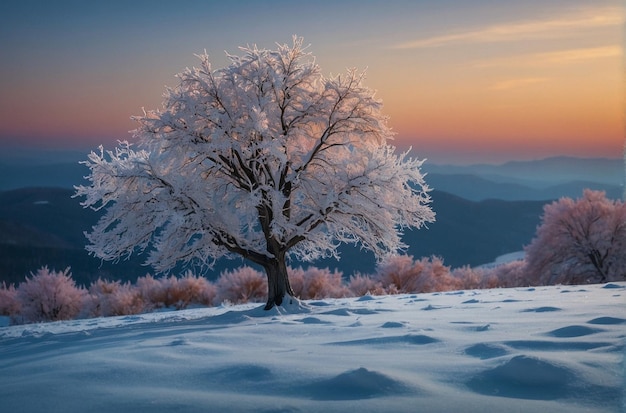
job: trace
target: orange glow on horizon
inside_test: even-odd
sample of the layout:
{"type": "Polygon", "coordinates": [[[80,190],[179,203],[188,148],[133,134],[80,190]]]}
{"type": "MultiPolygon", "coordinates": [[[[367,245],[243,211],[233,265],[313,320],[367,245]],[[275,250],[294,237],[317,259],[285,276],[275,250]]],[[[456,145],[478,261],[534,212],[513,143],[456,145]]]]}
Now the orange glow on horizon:
{"type": "MultiPolygon", "coordinates": [[[[208,26],[201,13],[179,15],[187,30],[170,30],[151,21],[123,26],[127,21],[114,13],[103,18],[87,9],[73,19],[64,20],[70,14],[60,6],[49,9],[56,19],[45,17],[32,24],[33,14],[17,13],[25,22],[7,22],[6,31],[13,36],[0,69],[0,145],[87,147],[114,147],[118,140],[133,140],[130,131],[137,127],[129,117],[160,107],[165,85],[176,86],[175,74],[198,63],[193,55],[207,48],[216,69],[229,63],[222,50],[237,54],[237,46],[252,42],[268,48],[289,41],[293,32],[303,36],[324,75],[343,73],[346,67],[368,68],[365,85],[377,91],[396,136],[393,144],[403,148],[412,146],[416,155],[456,159],[460,162],[538,158],[559,155],[621,157],[624,149],[624,86],[623,39],[624,11],[608,1],[582,3],[563,1],[557,5],[478,1],[475,6],[411,2],[396,7],[366,1],[357,17],[352,12],[350,2],[333,4],[333,9],[343,9],[344,15],[328,13],[321,7],[314,8],[327,19],[337,18],[332,31],[284,11],[287,26],[278,30],[272,19],[276,10],[255,4],[218,6],[212,1],[200,7],[206,13],[218,12],[240,17],[248,15],[266,23],[235,28],[225,17],[208,26]],[[87,32],[80,23],[91,18],[95,19],[87,32]],[[111,36],[111,23],[118,21],[120,28],[111,36]],[[147,30],[151,36],[137,36],[138,29],[147,30]]],[[[154,7],[155,16],[171,16],[171,9],[154,7]]],[[[129,15],[144,17],[146,10],[129,7],[129,15]]]]}
{"type": "MultiPolygon", "coordinates": [[[[624,105],[621,56],[613,46],[589,50],[549,53],[548,63],[525,67],[491,67],[474,71],[467,67],[444,67],[438,72],[426,72],[415,69],[409,89],[399,80],[394,88],[383,96],[386,110],[391,116],[390,123],[397,134],[395,141],[396,146],[412,146],[419,156],[421,147],[426,152],[444,153],[464,152],[478,159],[482,151],[487,156],[507,158],[539,158],[561,154],[565,155],[615,158],[622,156],[624,147],[624,105]]],[[[403,75],[410,79],[410,70],[406,69],[403,75]]]]}

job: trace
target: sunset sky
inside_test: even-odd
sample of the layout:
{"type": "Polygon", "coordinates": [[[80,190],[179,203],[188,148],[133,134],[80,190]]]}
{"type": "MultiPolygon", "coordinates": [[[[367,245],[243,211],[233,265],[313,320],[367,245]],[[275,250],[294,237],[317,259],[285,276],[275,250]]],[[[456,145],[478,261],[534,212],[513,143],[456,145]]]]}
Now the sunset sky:
{"type": "Polygon", "coordinates": [[[339,73],[350,67],[367,70],[366,85],[376,90],[396,134],[395,146],[413,148],[413,155],[437,163],[489,163],[567,155],[586,157],[621,157],[624,145],[624,70],[622,46],[624,38],[623,2],[618,0],[431,0],[231,1],[53,1],[3,0],[0,4],[0,150],[16,147],[91,150],[101,144],[110,149],[120,140],[132,138],[128,131],[135,127],[129,116],[160,107],[164,86],[176,86],[175,74],[199,61],[193,55],[207,50],[216,68],[229,64],[224,52],[238,54],[238,46],[248,44],[274,49],[276,43],[291,43],[292,34],[304,37],[324,74],[339,73]]]}

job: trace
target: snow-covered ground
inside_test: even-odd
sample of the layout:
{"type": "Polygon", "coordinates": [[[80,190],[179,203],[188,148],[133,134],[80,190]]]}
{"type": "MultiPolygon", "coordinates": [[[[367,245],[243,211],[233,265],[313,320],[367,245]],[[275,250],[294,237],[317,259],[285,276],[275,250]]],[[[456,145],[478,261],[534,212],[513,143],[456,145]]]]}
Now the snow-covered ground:
{"type": "Polygon", "coordinates": [[[264,312],[259,304],[30,325],[0,327],[0,412],[446,412],[618,412],[624,410],[624,343],[626,339],[626,283],[596,285],[484,290],[307,301],[264,312]]]}

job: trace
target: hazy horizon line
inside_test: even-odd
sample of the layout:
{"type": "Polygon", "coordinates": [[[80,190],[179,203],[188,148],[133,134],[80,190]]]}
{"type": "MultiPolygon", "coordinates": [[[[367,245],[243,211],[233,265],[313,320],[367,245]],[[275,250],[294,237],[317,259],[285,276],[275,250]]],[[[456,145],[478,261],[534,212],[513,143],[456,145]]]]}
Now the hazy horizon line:
{"type": "MultiPolygon", "coordinates": [[[[36,162],[39,164],[54,164],[74,162],[79,162],[87,159],[88,154],[92,151],[97,151],[97,147],[85,148],[56,148],[44,147],[36,148],[16,145],[14,146],[4,147],[0,156],[0,162],[6,164],[13,164],[25,161],[36,162]],[[49,159],[51,155],[55,159],[49,159]]],[[[521,163],[536,162],[559,158],[599,160],[618,160],[623,158],[622,155],[613,157],[607,156],[585,156],[566,154],[541,155],[536,157],[521,156],[517,158],[512,157],[500,160],[462,160],[463,152],[452,152],[448,155],[442,154],[438,156],[417,156],[426,160],[425,164],[438,165],[470,166],[479,165],[494,165],[494,166],[517,162],[521,163]],[[446,159],[443,158],[453,158],[456,160],[446,159]]],[[[476,158],[475,153],[469,157],[476,158]]],[[[403,150],[403,148],[398,148],[398,150],[403,150]]]]}

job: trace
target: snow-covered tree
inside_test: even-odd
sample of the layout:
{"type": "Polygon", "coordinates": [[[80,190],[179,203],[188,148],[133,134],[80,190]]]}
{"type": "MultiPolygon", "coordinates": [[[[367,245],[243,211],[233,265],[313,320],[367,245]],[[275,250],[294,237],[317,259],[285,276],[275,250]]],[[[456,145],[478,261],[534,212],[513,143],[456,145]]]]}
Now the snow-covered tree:
{"type": "Polygon", "coordinates": [[[626,275],[626,203],[607,199],[604,192],[586,189],[580,199],[563,198],[544,207],[544,214],[535,238],[526,249],[526,274],[540,284],[601,282],[624,279],[626,275]]]}
{"type": "Polygon", "coordinates": [[[363,83],[364,75],[352,69],[339,76],[324,77],[300,38],[294,37],[293,45],[279,45],[275,51],[250,47],[242,48],[242,56],[229,56],[231,65],[214,71],[206,53],[199,56],[200,66],[178,73],[179,86],[165,90],[163,108],[133,118],[140,125],[134,132],[137,148],[124,141],[113,151],[92,152],[84,163],[91,169],[89,186],[76,186],[76,196],[84,196],[83,206],[107,211],[88,236],[90,253],[107,260],[115,260],[148,250],[147,263],[162,271],[171,268],[178,262],[200,261],[209,265],[222,256],[241,256],[263,267],[268,277],[267,309],[280,304],[286,294],[292,295],[285,262],[290,256],[307,261],[336,255],[339,242],[360,244],[381,257],[402,247],[401,229],[420,226],[434,220],[426,183],[420,170],[423,161],[409,157],[408,152],[397,153],[389,141],[393,135],[381,110],[382,104],[363,83]]]}

